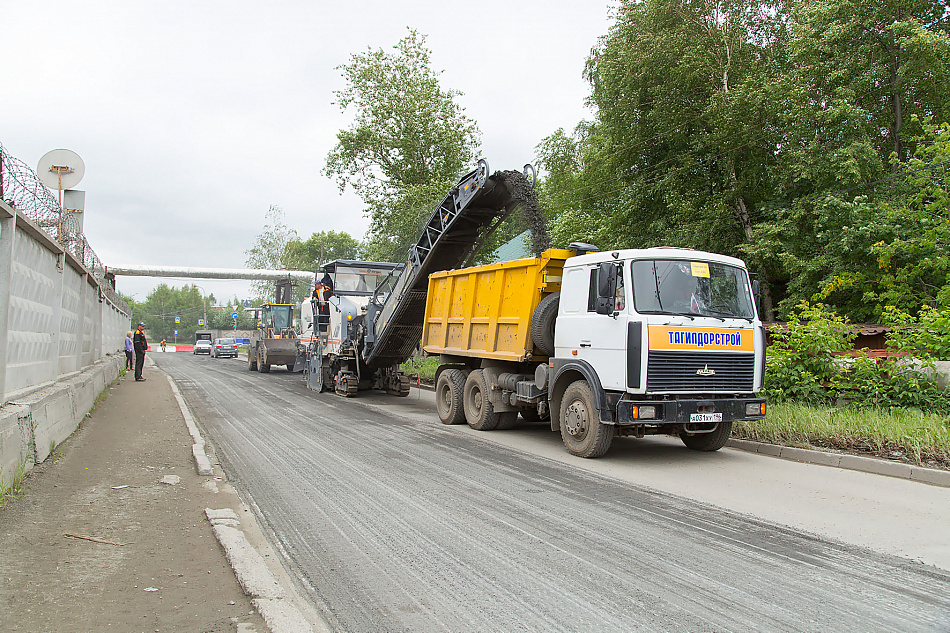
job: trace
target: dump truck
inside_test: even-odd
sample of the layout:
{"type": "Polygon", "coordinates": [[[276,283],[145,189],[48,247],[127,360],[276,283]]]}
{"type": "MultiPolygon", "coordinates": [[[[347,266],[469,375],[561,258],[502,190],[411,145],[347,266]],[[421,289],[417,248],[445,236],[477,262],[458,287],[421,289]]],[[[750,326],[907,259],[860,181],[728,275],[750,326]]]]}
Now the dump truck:
{"type": "Polygon", "coordinates": [[[527,421],[549,420],[551,431],[559,431],[568,453],[589,459],[606,453],[614,437],[667,434],[680,437],[688,449],[716,451],[729,440],[734,420],[764,419],[767,401],[759,396],[765,368],[765,331],[757,315],[755,287],[741,259],[688,249],[656,248],[598,252],[590,245],[572,244],[570,249],[550,249],[537,257],[430,274],[422,342],[424,352],[441,360],[435,376],[437,412],[443,424],[469,424],[473,429],[486,431],[513,427],[519,414],[527,421]]]}
{"type": "MultiPolygon", "coordinates": [[[[361,296],[352,290],[346,302],[338,300],[329,311],[329,332],[323,343],[314,335],[303,353],[302,366],[308,387],[317,391],[332,390],[342,396],[355,396],[360,389],[377,388],[402,397],[409,394],[409,379],[398,367],[414,353],[421,339],[429,274],[471,265],[481,245],[513,211],[523,205],[533,183],[534,168],[527,164],[522,171],[502,171],[491,173],[486,160],[480,160],[475,169],[462,176],[428,218],[416,242],[410,246],[406,263],[341,262],[336,274],[346,267],[345,274],[364,281],[367,287],[361,296]],[[368,271],[352,274],[353,269],[368,271]]],[[[320,309],[311,297],[309,309],[311,322],[320,309]]],[[[338,282],[333,290],[339,298],[341,289],[338,282]]],[[[315,281],[326,271],[316,270],[315,281]]]]}

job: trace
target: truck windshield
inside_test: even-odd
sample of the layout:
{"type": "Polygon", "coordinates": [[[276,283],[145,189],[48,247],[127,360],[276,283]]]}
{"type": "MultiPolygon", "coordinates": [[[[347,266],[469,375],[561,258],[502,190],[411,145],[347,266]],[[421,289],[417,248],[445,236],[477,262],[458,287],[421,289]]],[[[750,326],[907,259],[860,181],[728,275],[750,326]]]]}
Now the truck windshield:
{"type": "Polygon", "coordinates": [[[271,309],[271,326],[277,330],[283,330],[292,327],[292,306],[273,306],[271,309]]]}
{"type": "Polygon", "coordinates": [[[382,282],[388,287],[380,288],[380,293],[387,293],[391,291],[391,287],[395,280],[397,275],[390,275],[391,269],[376,269],[365,267],[355,267],[337,266],[335,273],[333,292],[340,294],[362,294],[371,295],[382,282]]]}
{"type": "Polygon", "coordinates": [[[754,319],[754,311],[748,277],[744,269],[720,263],[682,260],[639,260],[632,263],[635,308],[638,313],[656,313],[731,318],[754,319]]]}

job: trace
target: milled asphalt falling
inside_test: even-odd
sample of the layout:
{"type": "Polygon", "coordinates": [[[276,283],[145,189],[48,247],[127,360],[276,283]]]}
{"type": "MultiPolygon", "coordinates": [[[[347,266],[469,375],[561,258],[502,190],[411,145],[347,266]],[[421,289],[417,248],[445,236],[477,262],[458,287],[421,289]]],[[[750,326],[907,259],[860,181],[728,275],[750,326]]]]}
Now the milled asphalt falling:
{"type": "Polygon", "coordinates": [[[412,421],[369,407],[397,399],[377,393],[350,400],[306,390],[299,374],[248,372],[244,362],[168,354],[157,361],[173,377],[233,484],[253,501],[307,595],[335,631],[915,631],[950,630],[950,575],[932,567],[833,542],[505,448],[440,425],[434,411],[429,422],[412,421]]]}

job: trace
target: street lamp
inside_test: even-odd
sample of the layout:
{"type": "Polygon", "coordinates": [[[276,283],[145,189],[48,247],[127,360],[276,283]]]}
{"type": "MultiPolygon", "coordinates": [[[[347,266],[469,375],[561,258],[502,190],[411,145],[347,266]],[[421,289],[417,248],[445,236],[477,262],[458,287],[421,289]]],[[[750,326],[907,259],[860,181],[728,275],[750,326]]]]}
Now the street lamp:
{"type": "Polygon", "coordinates": [[[207,325],[207,291],[202,287],[195,284],[191,284],[196,288],[202,291],[203,309],[203,317],[202,321],[204,325],[203,328],[208,330],[207,325]]]}

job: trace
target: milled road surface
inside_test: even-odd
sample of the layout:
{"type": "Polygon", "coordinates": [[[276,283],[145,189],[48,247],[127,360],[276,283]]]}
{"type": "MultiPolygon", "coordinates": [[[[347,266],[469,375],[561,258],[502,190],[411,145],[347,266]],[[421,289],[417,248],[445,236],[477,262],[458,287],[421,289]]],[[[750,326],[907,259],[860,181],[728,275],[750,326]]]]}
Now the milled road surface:
{"type": "Polygon", "coordinates": [[[950,629],[950,574],[934,567],[823,539],[489,442],[461,429],[441,426],[434,413],[429,420],[393,415],[378,406],[398,399],[378,394],[361,394],[357,401],[306,391],[299,374],[247,372],[246,363],[180,354],[154,355],[155,361],[175,378],[233,484],[253,501],[292,570],[334,631],[941,631],[950,629]]]}

